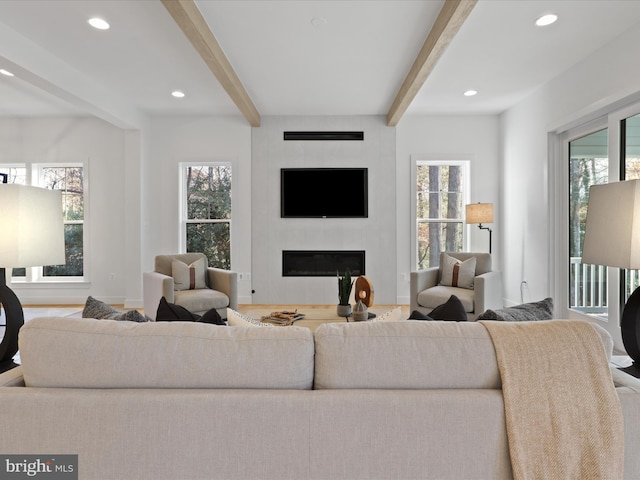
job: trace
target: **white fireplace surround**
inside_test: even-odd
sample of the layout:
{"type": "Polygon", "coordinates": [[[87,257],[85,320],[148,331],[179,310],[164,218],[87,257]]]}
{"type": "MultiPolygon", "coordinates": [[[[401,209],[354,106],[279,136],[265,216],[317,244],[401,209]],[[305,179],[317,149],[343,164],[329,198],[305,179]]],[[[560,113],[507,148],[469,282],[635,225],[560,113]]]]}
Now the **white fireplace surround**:
{"type": "MultiPolygon", "coordinates": [[[[380,304],[396,304],[396,158],[396,128],[386,126],[384,116],[326,117],[268,117],[264,118],[261,127],[252,129],[252,275],[253,303],[288,303],[299,304],[314,303],[329,304],[337,302],[337,285],[335,276],[318,277],[282,276],[282,251],[299,250],[340,251],[366,251],[366,275],[376,287],[376,302],[380,304]],[[280,169],[292,167],[368,167],[369,218],[280,218],[280,169]],[[283,141],[283,131],[364,131],[364,141],[283,141]]],[[[334,195],[343,195],[348,202],[349,192],[334,191],[334,195]]],[[[300,201],[304,201],[304,186],[301,186],[300,201]]]]}

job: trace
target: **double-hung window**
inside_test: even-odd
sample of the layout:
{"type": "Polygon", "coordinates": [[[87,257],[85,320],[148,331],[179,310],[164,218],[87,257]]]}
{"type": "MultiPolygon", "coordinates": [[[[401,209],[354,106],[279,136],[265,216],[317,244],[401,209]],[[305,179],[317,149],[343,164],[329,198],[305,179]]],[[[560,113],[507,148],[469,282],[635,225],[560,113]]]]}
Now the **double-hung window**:
{"type": "Polygon", "coordinates": [[[12,272],[12,281],[28,283],[35,282],[57,282],[80,281],[84,280],[85,270],[84,266],[85,250],[84,234],[85,212],[85,189],[84,168],[82,164],[34,164],[27,165],[0,165],[0,173],[6,174],[9,183],[38,186],[44,189],[61,190],[65,241],[65,264],[25,268],[14,268],[12,272]]]}
{"type": "Polygon", "coordinates": [[[209,266],[231,270],[231,218],[232,214],[231,199],[231,163],[215,163],[181,164],[182,219],[182,244],[186,252],[200,252],[207,255],[209,266]]]}
{"type": "Polygon", "coordinates": [[[469,195],[469,161],[445,161],[417,160],[416,165],[416,246],[417,269],[422,269],[438,265],[440,251],[463,251],[464,239],[464,219],[465,205],[468,201],[469,195]]]}

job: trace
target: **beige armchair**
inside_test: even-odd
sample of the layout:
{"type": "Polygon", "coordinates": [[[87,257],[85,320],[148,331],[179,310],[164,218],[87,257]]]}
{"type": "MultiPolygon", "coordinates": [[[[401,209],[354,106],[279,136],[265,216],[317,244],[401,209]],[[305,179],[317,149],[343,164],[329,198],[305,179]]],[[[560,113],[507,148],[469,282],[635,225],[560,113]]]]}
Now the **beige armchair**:
{"type": "MultiPolygon", "coordinates": [[[[226,307],[237,309],[237,273],[232,271],[209,267],[207,257],[202,253],[186,253],[184,254],[162,255],[155,256],[155,271],[143,273],[143,288],[144,310],[145,315],[155,320],[160,300],[164,296],[168,302],[180,305],[195,314],[202,315],[214,307],[222,318],[226,318],[226,307]],[[194,282],[191,286],[187,285],[180,286],[180,282],[176,282],[175,278],[179,278],[173,263],[175,260],[187,266],[194,264],[200,265],[195,274],[199,272],[204,277],[202,281],[194,282]]],[[[188,271],[179,266],[181,270],[188,271]]]]}
{"type": "Polygon", "coordinates": [[[465,308],[468,320],[473,320],[487,309],[498,309],[503,307],[502,296],[502,276],[500,271],[492,271],[492,264],[491,255],[487,253],[457,252],[442,252],[440,258],[440,266],[411,272],[410,281],[410,305],[411,311],[415,310],[428,315],[433,308],[444,303],[453,295],[459,298],[465,308]],[[473,289],[450,286],[440,285],[442,277],[445,254],[462,261],[475,257],[476,261],[475,276],[473,282],[473,289]]]}

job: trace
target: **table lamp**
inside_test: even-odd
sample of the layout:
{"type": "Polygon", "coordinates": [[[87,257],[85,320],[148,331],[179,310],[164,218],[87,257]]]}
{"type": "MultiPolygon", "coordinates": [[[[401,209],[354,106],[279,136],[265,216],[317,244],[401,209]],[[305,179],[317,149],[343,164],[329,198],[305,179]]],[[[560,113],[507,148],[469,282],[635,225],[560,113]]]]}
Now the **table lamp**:
{"type": "MultiPolygon", "coordinates": [[[[594,264],[629,269],[640,269],[640,180],[631,180],[590,186],[582,259],[583,263],[594,264]]],[[[636,362],[640,362],[640,287],[633,292],[624,306],[620,325],[623,342],[629,356],[636,362]]]]}
{"type": "Polygon", "coordinates": [[[491,253],[492,247],[492,230],[488,227],[484,227],[482,223],[493,223],[493,203],[477,203],[475,204],[470,204],[466,205],[466,224],[478,224],[479,229],[486,229],[489,233],[489,253],[491,253]]]}
{"type": "Polygon", "coordinates": [[[15,294],[7,285],[5,269],[13,267],[26,267],[65,264],[64,231],[61,192],[34,187],[0,182],[0,299],[5,315],[5,330],[0,347],[0,371],[12,363],[12,359],[18,351],[18,331],[25,321],[21,304],[15,294]]]}

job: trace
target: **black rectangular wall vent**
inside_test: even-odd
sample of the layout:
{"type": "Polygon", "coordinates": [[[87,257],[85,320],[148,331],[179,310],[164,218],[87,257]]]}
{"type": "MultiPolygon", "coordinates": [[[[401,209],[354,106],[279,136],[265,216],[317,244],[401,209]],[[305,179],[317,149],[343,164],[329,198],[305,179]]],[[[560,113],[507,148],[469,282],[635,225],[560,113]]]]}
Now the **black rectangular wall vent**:
{"type": "Polygon", "coordinates": [[[343,140],[351,141],[355,140],[360,141],[364,140],[364,131],[284,131],[284,141],[290,140],[319,141],[329,140],[338,141],[345,141],[343,140]]]}

